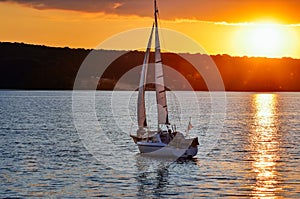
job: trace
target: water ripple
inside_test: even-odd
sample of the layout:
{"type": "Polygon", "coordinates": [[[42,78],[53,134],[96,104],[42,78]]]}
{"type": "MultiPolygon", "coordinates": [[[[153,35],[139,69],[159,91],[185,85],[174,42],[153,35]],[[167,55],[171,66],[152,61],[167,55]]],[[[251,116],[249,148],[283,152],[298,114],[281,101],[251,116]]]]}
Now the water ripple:
{"type": "MultiPolygon", "coordinates": [[[[300,198],[300,153],[299,149],[300,115],[300,94],[296,93],[263,94],[243,93],[228,93],[227,115],[222,136],[217,139],[217,143],[207,155],[197,157],[191,160],[181,160],[171,163],[160,159],[142,156],[128,136],[128,132],[124,133],[118,128],[109,129],[110,115],[105,109],[109,92],[97,92],[97,103],[98,119],[107,122],[105,132],[112,143],[131,154],[129,158],[107,154],[99,161],[92,156],[83,145],[74,127],[72,115],[72,93],[68,91],[41,91],[37,92],[21,91],[0,91],[0,197],[43,197],[66,198],[100,197],[117,198],[194,198],[207,197],[216,198],[220,197],[233,198],[300,198]],[[117,171],[110,167],[111,159],[116,157],[124,166],[124,170],[117,171]]],[[[200,92],[201,108],[204,114],[197,116],[202,126],[197,126],[193,133],[199,136],[201,143],[205,137],[207,123],[203,121],[209,118],[211,105],[208,93],[200,92]]],[[[180,97],[188,102],[189,98],[182,92],[180,97]]],[[[130,129],[130,124],[120,122],[126,129],[130,129]]],[[[103,149],[109,149],[110,145],[104,145],[103,149]]],[[[118,97],[122,98],[124,92],[118,97]]],[[[118,167],[123,165],[112,165],[118,167]]]]}

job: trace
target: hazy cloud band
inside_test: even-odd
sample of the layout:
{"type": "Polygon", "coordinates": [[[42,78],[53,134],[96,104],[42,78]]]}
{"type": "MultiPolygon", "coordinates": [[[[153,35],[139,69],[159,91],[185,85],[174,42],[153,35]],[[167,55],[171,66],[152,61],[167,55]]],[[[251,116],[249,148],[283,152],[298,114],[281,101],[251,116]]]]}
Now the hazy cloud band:
{"type": "MultiPolygon", "coordinates": [[[[241,22],[247,22],[262,19],[280,19],[282,23],[300,23],[300,13],[298,9],[300,6],[300,1],[296,0],[270,0],[266,1],[256,0],[158,0],[159,6],[162,11],[161,18],[164,19],[190,19],[210,21],[241,22]]],[[[0,0],[0,2],[12,2],[17,3],[38,9],[55,9],[70,10],[86,12],[102,12],[108,14],[146,16],[152,16],[153,12],[152,8],[153,0],[71,0],[67,0],[63,1],[59,0],[0,0]]]]}

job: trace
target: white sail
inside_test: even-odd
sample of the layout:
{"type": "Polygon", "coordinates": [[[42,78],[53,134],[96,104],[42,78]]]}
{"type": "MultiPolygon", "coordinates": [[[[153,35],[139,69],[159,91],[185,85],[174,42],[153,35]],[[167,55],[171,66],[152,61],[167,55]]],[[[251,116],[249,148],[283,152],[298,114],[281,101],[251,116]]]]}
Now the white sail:
{"type": "Polygon", "coordinates": [[[154,26],[153,24],[152,28],[146,51],[144,58],[142,69],[139,86],[138,99],[137,114],[138,120],[138,124],[139,128],[147,127],[146,113],[145,104],[145,89],[146,81],[148,66],[149,58],[151,47],[152,40],[153,34],[154,26]]]}
{"type": "Polygon", "coordinates": [[[166,92],[164,84],[163,68],[161,56],[160,47],[160,42],[158,28],[157,17],[158,11],[156,3],[156,0],[154,1],[155,13],[155,74],[156,94],[157,105],[158,121],[158,127],[162,124],[169,124],[168,115],[167,103],[166,96],[166,92]]]}
{"type": "MultiPolygon", "coordinates": [[[[175,160],[180,157],[186,158],[190,158],[196,155],[198,151],[198,138],[190,138],[186,139],[183,134],[177,131],[175,125],[169,128],[168,111],[167,107],[166,92],[164,82],[163,68],[160,49],[160,43],[157,19],[158,11],[156,3],[156,0],[154,0],[155,16],[155,21],[152,27],[151,33],[143,63],[139,86],[138,101],[138,124],[139,128],[137,131],[137,135],[130,135],[134,141],[138,146],[140,153],[147,153],[164,157],[173,158],[177,158],[175,160]],[[149,61],[152,39],[155,30],[155,62],[154,66],[155,72],[155,82],[156,96],[158,115],[158,131],[150,131],[147,125],[145,103],[145,86],[149,61]],[[167,125],[168,128],[162,128],[167,125]],[[169,133],[162,133],[167,131],[169,133]]],[[[189,123],[187,131],[193,126],[189,123]]]]}

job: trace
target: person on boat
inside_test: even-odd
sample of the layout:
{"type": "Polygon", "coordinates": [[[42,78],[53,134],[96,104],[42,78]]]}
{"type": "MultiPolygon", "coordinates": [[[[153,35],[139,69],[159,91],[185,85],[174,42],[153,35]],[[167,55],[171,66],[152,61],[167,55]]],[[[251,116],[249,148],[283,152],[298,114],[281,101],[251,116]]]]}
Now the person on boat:
{"type": "Polygon", "coordinates": [[[174,135],[171,129],[168,129],[168,134],[170,138],[171,141],[174,137],[174,135]]]}

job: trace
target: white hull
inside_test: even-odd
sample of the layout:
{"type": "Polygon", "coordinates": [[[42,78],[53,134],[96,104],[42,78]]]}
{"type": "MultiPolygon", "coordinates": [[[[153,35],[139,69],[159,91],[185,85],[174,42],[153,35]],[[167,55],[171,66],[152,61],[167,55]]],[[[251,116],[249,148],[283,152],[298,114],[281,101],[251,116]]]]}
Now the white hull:
{"type": "Polygon", "coordinates": [[[168,157],[173,157],[190,158],[194,157],[197,153],[198,152],[198,148],[196,147],[189,147],[188,149],[184,149],[176,148],[172,146],[169,146],[163,143],[159,143],[143,142],[137,142],[138,147],[140,152],[149,155],[159,156],[168,157]]]}

